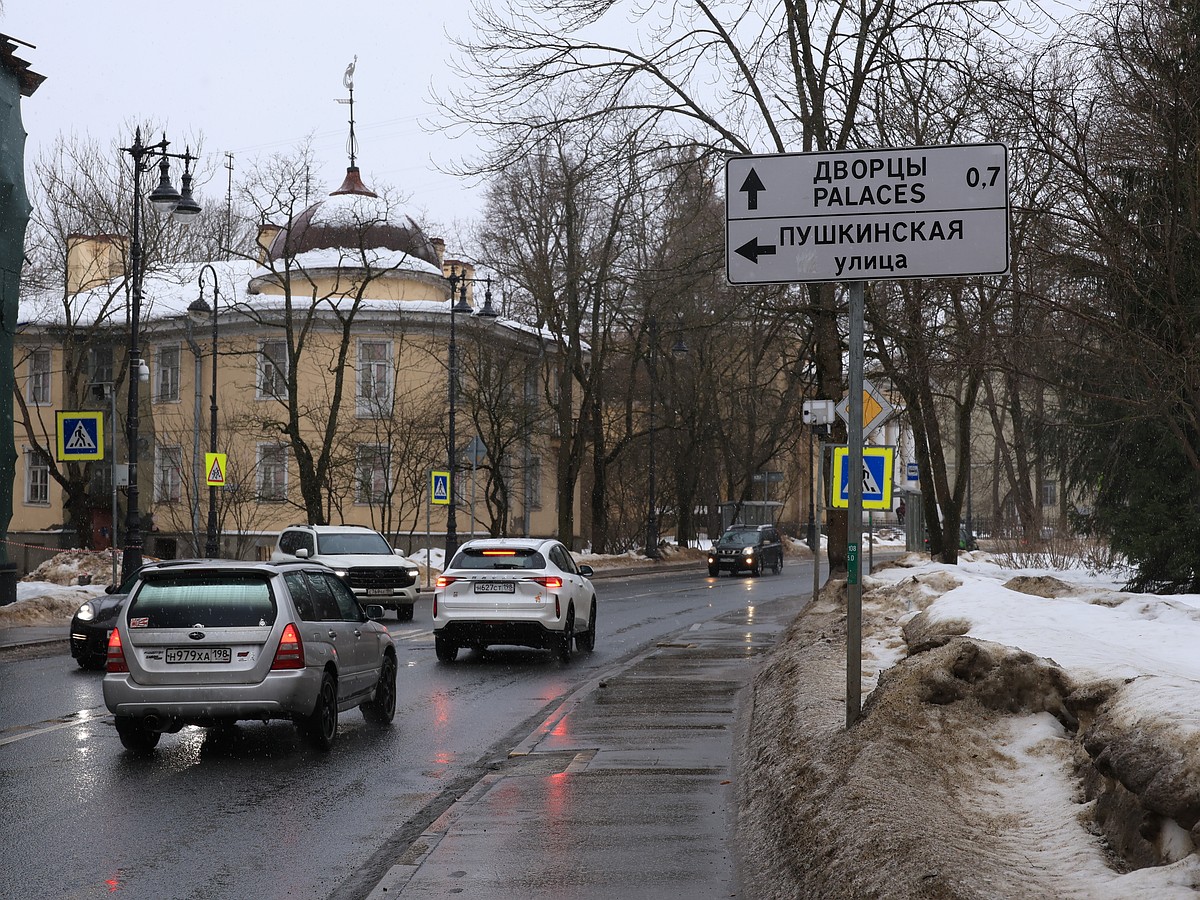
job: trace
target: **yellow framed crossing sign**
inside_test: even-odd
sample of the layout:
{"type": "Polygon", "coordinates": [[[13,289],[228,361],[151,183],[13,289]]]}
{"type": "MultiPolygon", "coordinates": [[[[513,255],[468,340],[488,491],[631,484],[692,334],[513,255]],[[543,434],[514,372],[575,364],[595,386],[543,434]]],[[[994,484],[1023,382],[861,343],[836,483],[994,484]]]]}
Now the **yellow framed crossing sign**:
{"type": "Polygon", "coordinates": [[[450,472],[446,470],[431,470],[431,503],[435,505],[450,505],[450,472]]]}
{"type": "MultiPolygon", "coordinates": [[[[862,508],[872,510],[891,510],[894,448],[890,446],[867,446],[862,448],[862,508]]],[[[848,508],[848,446],[838,446],[834,448],[833,467],[833,493],[831,505],[835,508],[848,508]]]]}
{"type": "Polygon", "coordinates": [[[99,460],[104,458],[103,425],[103,413],[99,411],[56,411],[56,460],[63,461],[99,460]]]}

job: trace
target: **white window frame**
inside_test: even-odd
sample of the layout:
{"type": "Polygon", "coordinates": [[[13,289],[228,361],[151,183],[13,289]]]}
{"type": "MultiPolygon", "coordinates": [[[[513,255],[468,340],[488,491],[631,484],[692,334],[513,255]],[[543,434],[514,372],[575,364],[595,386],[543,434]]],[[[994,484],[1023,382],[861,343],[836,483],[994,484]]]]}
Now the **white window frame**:
{"type": "Polygon", "coordinates": [[[169,504],[182,502],[183,497],[182,482],[183,460],[182,447],[176,446],[159,446],[155,461],[155,502],[169,504]]]}
{"type": "Polygon", "coordinates": [[[52,376],[53,354],[49,348],[35,348],[30,354],[28,360],[27,401],[32,405],[39,406],[52,405],[53,400],[52,387],[52,376]]]}
{"type": "Polygon", "coordinates": [[[1057,504],[1057,481],[1050,479],[1042,481],[1041,498],[1041,506],[1044,508],[1055,507],[1057,504]]]}
{"type": "Polygon", "coordinates": [[[156,351],[155,357],[156,363],[154,375],[155,379],[155,390],[154,397],[156,402],[178,402],[180,397],[181,361],[182,356],[180,343],[161,345],[156,351]]]}
{"type": "Polygon", "coordinates": [[[260,502],[279,503],[286,502],[288,495],[288,445],[284,443],[261,443],[257,445],[256,462],[257,484],[257,495],[260,502]]]}
{"type": "Polygon", "coordinates": [[[288,361],[287,342],[280,339],[270,339],[260,341],[258,350],[256,380],[256,398],[260,400],[285,398],[287,393],[288,361]],[[278,347],[277,355],[273,355],[268,351],[268,347],[278,347]]]}
{"type": "Polygon", "coordinates": [[[24,470],[25,474],[24,497],[24,505],[48,507],[50,503],[49,494],[49,461],[45,454],[34,448],[24,447],[24,470]]]}
{"type": "Polygon", "coordinates": [[[356,409],[358,416],[384,416],[391,412],[392,401],[393,377],[393,351],[391,342],[387,340],[359,339],[357,343],[357,367],[356,409]]]}
{"type": "Polygon", "coordinates": [[[377,444],[358,444],[355,449],[355,503],[359,505],[373,505],[377,506],[386,502],[390,478],[387,446],[377,444]]]}

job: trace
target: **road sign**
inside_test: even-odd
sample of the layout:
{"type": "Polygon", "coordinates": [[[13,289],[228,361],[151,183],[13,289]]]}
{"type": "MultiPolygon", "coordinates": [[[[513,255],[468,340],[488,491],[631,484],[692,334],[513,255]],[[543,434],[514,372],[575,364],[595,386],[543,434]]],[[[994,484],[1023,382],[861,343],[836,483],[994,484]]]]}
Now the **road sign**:
{"type": "Polygon", "coordinates": [[[730,157],[726,163],[727,279],[732,284],[811,282],[1001,274],[1009,267],[1007,147],[999,143],[730,157]]]}
{"type": "Polygon", "coordinates": [[[450,501],[450,471],[445,471],[431,470],[431,502],[436,505],[448,505],[450,501]]]}
{"type": "MultiPolygon", "coordinates": [[[[862,509],[891,510],[892,484],[892,470],[894,455],[894,447],[863,447],[862,452],[863,474],[862,509]]],[[[838,486],[831,505],[836,508],[848,508],[848,473],[847,468],[848,446],[834,447],[833,472],[833,483],[838,486]]]]}
{"type": "Polygon", "coordinates": [[[226,482],[227,468],[227,458],[225,453],[211,453],[205,452],[205,461],[206,483],[209,486],[224,486],[226,482]]]}
{"type": "MultiPolygon", "coordinates": [[[[872,432],[886,421],[894,413],[894,408],[883,394],[868,380],[864,378],[862,383],[863,387],[862,392],[863,402],[862,406],[863,438],[867,438],[872,432]]],[[[849,426],[849,397],[847,396],[836,407],[837,414],[849,426]]]]}
{"type": "Polygon", "coordinates": [[[919,471],[919,466],[917,462],[913,461],[909,461],[907,464],[907,481],[912,482],[916,482],[920,480],[919,471]]]}
{"type": "Polygon", "coordinates": [[[98,411],[80,411],[76,412],[58,411],[56,415],[56,458],[60,461],[97,460],[104,458],[103,434],[103,413],[98,411]]]}

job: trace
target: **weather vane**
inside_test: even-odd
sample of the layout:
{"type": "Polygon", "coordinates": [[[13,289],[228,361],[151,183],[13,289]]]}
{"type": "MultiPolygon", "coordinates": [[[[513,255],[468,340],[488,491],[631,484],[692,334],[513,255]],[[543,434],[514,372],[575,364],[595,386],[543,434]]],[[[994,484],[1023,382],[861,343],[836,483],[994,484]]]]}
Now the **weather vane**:
{"type": "Polygon", "coordinates": [[[357,60],[357,54],[352,61],[347,67],[343,77],[343,84],[349,93],[349,99],[338,99],[337,102],[349,104],[349,123],[350,129],[347,147],[351,169],[356,165],[357,144],[354,129],[353,90],[353,78],[357,60]]]}

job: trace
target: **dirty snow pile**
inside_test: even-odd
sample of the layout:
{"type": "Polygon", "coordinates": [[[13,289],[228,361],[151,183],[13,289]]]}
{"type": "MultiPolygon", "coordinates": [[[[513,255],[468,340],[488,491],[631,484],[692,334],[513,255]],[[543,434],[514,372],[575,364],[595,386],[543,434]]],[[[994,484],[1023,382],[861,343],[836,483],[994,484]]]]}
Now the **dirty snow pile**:
{"type": "Polygon", "coordinates": [[[739,842],[748,852],[744,878],[762,898],[1154,898],[1197,897],[1200,887],[1200,596],[1123,594],[1116,579],[1075,570],[1033,571],[1002,567],[1000,558],[972,552],[951,567],[911,554],[865,578],[863,588],[863,714],[846,729],[845,584],[833,583],[792,625],[756,679],[745,741],[739,842]]]}

